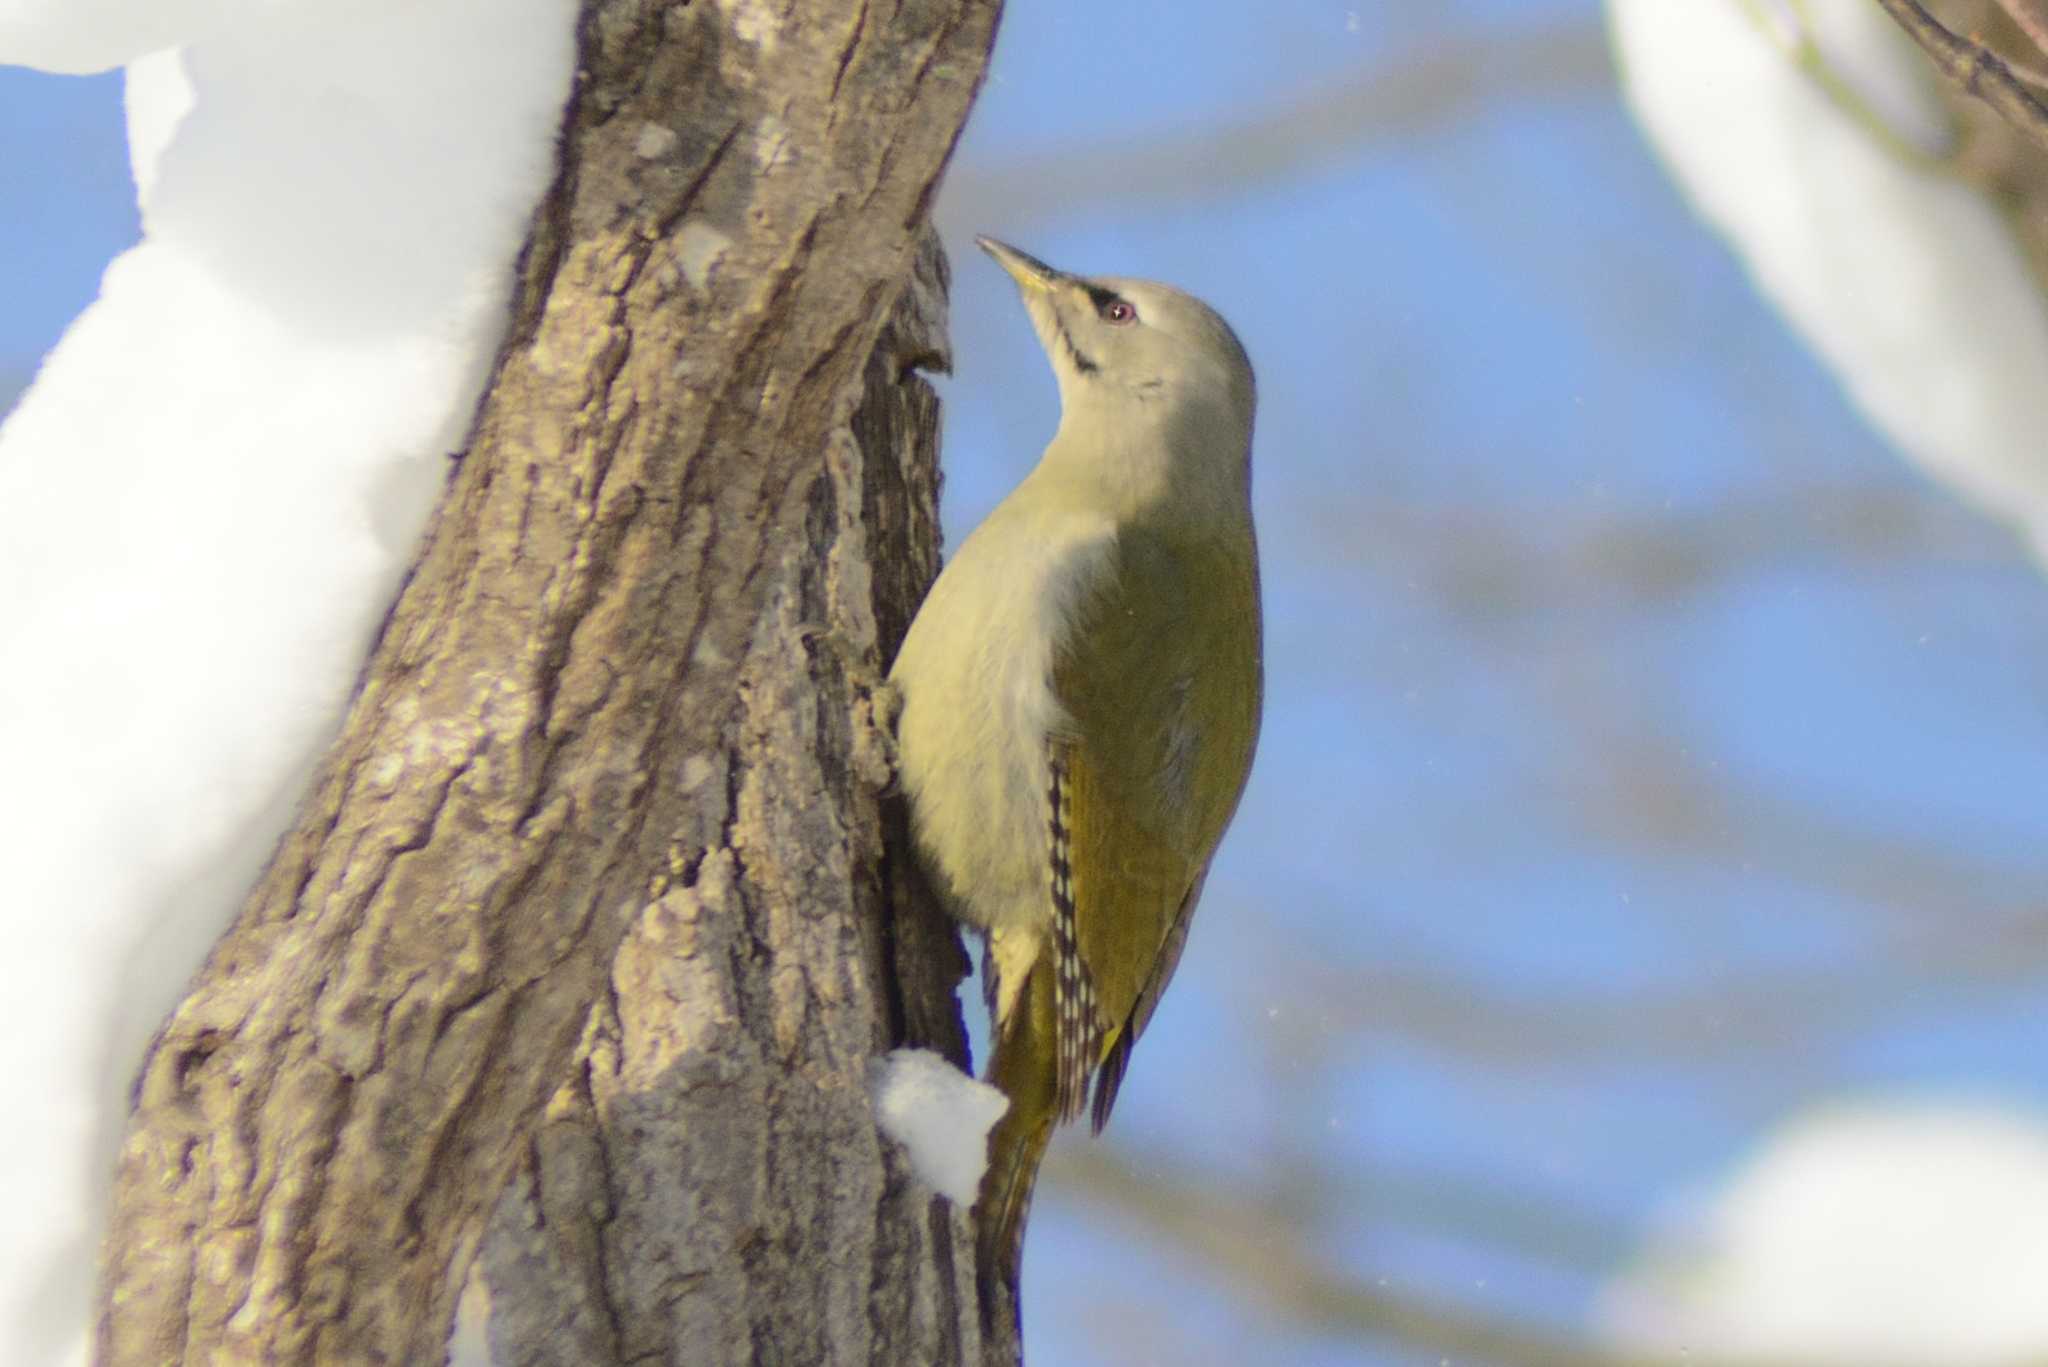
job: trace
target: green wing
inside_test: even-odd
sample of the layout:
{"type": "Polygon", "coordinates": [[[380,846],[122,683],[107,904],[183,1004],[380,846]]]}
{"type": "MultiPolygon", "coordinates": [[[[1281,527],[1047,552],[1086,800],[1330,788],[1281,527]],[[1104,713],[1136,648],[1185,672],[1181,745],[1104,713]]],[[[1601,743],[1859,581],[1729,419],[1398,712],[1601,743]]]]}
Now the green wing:
{"type": "Polygon", "coordinates": [[[1094,1077],[1094,1125],[1106,1123],[1132,1047],[1176,967],[1208,864],[1239,800],[1255,746],[1261,701],[1260,622],[1255,558],[1217,543],[1170,538],[1140,524],[1121,531],[1113,566],[1055,661],[1054,688],[1072,727],[1047,739],[1053,768],[1054,928],[1051,946],[1058,1062],[1057,1113],[1063,1119],[1078,1114],[1094,1077]]]}

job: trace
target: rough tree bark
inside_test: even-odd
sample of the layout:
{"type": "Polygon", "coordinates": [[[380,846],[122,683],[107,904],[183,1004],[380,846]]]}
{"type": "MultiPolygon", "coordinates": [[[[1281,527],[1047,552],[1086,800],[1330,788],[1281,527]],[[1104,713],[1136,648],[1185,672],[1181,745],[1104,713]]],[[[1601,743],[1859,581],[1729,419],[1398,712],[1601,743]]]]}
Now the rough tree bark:
{"type": "Polygon", "coordinates": [[[119,1172],[102,1288],[99,1349],[111,1364],[437,1362],[471,1261],[492,1291],[491,1338],[499,1362],[1014,1362],[1015,1344],[981,1337],[965,1215],[913,1185],[873,1128],[863,1083],[870,1058],[904,1039],[964,1053],[951,991],[966,966],[956,938],[900,876],[900,824],[877,796],[887,771],[862,682],[880,669],[936,565],[933,395],[914,370],[945,361],[943,266],[925,223],[931,196],[985,66],[1000,0],[584,2],[559,177],[536,214],[516,285],[512,329],[420,559],[382,631],[347,719],[292,830],[146,1061],[119,1172]]]}

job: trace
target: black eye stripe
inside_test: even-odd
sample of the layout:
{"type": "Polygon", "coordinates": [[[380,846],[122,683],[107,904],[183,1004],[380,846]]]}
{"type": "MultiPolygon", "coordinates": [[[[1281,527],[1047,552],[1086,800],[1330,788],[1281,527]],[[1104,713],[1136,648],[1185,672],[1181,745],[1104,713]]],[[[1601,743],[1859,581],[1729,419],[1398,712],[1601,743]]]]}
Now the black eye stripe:
{"type": "Polygon", "coordinates": [[[1121,297],[1113,292],[1104,288],[1090,284],[1084,286],[1091,300],[1099,313],[1113,303],[1120,301],[1121,297]]]}

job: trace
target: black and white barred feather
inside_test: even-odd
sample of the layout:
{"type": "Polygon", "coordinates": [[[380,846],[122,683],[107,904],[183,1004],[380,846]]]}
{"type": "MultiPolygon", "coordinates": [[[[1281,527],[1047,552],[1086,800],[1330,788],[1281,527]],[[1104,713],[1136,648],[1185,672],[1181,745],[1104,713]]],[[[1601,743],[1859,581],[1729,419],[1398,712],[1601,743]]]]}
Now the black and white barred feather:
{"type": "Polygon", "coordinates": [[[1056,749],[1050,758],[1048,804],[1050,893],[1052,905],[1052,967],[1054,982],[1056,1061],[1055,1113],[1062,1122],[1078,1116],[1084,1107],[1092,1074],[1098,1061],[1103,1033],[1093,985],[1079,947],[1076,919],[1076,890],[1073,877],[1071,795],[1066,764],[1056,749]]]}

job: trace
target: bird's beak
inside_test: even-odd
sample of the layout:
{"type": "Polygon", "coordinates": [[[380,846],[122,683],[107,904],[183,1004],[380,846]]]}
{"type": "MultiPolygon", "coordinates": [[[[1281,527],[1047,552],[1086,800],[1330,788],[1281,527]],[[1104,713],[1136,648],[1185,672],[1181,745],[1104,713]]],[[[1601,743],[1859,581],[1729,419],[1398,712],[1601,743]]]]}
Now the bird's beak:
{"type": "Polygon", "coordinates": [[[1065,274],[1023,251],[987,236],[976,236],[975,243],[991,256],[1016,282],[1024,292],[1049,293],[1055,284],[1066,278],[1065,274]]]}

